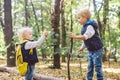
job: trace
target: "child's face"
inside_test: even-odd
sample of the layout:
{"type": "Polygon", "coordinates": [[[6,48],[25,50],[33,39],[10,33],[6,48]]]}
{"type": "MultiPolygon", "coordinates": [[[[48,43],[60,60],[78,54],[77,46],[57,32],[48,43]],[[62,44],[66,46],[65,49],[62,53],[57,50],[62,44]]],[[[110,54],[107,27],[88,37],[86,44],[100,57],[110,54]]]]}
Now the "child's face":
{"type": "Polygon", "coordinates": [[[84,25],[86,23],[87,19],[87,18],[82,16],[82,15],[79,14],[78,17],[78,22],[82,25],[84,25]]]}
{"type": "Polygon", "coordinates": [[[25,35],[25,39],[29,40],[33,40],[32,31],[26,31],[25,35]]]}

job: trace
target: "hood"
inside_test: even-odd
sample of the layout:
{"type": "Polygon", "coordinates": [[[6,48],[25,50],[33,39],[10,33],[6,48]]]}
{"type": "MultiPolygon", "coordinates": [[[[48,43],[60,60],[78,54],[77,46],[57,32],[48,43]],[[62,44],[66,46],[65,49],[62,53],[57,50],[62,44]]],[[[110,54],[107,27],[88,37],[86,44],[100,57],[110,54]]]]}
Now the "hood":
{"type": "Polygon", "coordinates": [[[92,20],[88,20],[85,25],[91,25],[95,28],[97,29],[98,27],[98,23],[97,25],[96,21],[92,20]]]}

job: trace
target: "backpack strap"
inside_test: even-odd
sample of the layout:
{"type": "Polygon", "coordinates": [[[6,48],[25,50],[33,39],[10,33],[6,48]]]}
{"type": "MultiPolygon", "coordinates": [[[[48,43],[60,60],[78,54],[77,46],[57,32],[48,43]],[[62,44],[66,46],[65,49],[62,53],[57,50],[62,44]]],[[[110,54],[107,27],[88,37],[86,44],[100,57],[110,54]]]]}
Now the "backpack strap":
{"type": "MultiPolygon", "coordinates": [[[[21,44],[25,43],[30,40],[22,40],[22,43],[21,44]]],[[[33,49],[30,49],[30,50],[29,54],[33,54],[33,49]]]]}

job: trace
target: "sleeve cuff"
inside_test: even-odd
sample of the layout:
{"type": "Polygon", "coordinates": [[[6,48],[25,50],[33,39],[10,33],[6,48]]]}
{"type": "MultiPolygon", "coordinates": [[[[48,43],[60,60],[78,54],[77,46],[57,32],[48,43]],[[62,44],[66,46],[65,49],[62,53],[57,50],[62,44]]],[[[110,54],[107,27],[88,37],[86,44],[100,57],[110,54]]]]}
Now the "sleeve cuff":
{"type": "Polygon", "coordinates": [[[86,41],[88,38],[88,36],[84,34],[83,37],[84,35],[86,41]]]}

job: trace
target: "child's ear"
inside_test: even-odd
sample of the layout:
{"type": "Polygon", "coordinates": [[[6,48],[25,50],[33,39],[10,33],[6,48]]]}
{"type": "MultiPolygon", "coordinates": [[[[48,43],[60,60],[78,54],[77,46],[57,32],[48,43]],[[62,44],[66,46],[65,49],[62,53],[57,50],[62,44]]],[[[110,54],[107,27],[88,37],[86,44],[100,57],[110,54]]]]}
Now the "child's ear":
{"type": "Polygon", "coordinates": [[[23,37],[24,40],[26,37],[26,35],[21,36],[23,37]]]}

